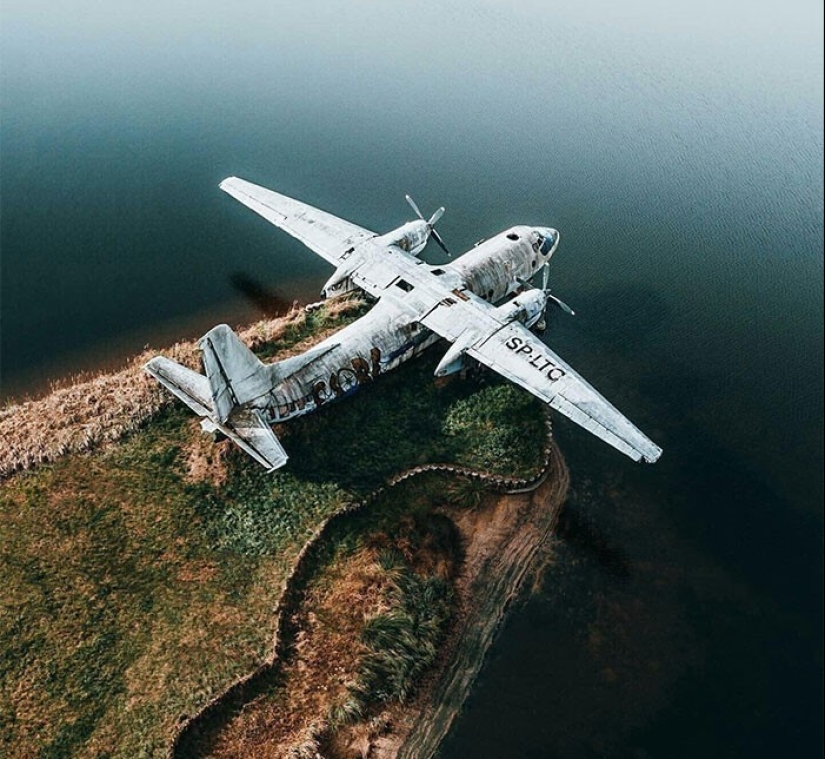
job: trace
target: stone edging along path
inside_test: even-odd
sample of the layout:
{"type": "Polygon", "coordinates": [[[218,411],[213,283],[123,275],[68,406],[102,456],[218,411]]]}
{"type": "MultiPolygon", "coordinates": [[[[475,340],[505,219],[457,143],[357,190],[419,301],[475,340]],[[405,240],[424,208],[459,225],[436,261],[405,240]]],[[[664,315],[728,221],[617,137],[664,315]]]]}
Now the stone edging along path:
{"type": "Polygon", "coordinates": [[[270,653],[262,663],[251,672],[239,678],[211,700],[196,714],[181,720],[174,738],[167,752],[169,759],[190,755],[186,747],[209,727],[211,721],[236,711],[258,694],[275,671],[284,656],[290,621],[301,602],[301,590],[311,571],[312,561],[320,550],[328,532],[341,521],[370,505],[387,490],[414,477],[431,472],[444,472],[487,484],[494,490],[506,494],[529,493],[544,484],[552,468],[552,426],[549,413],[545,413],[546,434],[541,468],[537,475],[529,479],[508,477],[453,464],[436,463],[416,466],[391,477],[384,486],[379,487],[360,500],[349,503],[323,521],[308,539],[297,556],[292,570],[283,582],[281,595],[275,611],[275,625],[273,645],[270,653]]]}

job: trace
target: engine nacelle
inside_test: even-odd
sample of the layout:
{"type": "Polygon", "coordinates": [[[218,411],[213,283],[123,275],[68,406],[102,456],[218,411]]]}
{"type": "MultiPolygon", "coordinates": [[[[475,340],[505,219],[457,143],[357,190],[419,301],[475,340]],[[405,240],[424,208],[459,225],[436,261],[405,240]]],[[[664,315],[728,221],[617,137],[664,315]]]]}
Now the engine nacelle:
{"type": "Polygon", "coordinates": [[[509,322],[518,321],[528,328],[534,326],[543,316],[546,308],[547,300],[546,294],[541,289],[531,289],[519,294],[507,302],[497,307],[498,312],[504,320],[509,322]]]}
{"type": "Polygon", "coordinates": [[[384,245],[395,246],[414,256],[418,256],[426,245],[431,232],[431,228],[426,221],[416,220],[405,224],[398,228],[377,238],[377,241],[384,245]]]}
{"type": "Polygon", "coordinates": [[[321,292],[322,299],[326,299],[336,297],[352,292],[360,291],[362,289],[357,285],[356,285],[350,277],[346,277],[331,286],[325,285],[321,292]]]}

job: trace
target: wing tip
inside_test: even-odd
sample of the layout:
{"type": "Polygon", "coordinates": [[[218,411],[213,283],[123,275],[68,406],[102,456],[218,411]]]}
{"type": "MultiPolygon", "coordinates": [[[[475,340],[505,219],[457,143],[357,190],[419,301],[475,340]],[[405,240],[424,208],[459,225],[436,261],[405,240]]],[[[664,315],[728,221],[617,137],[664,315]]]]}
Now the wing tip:
{"type": "Polygon", "coordinates": [[[655,464],[661,457],[664,450],[654,444],[654,446],[652,450],[642,455],[641,459],[644,463],[649,464],[655,464]]]}

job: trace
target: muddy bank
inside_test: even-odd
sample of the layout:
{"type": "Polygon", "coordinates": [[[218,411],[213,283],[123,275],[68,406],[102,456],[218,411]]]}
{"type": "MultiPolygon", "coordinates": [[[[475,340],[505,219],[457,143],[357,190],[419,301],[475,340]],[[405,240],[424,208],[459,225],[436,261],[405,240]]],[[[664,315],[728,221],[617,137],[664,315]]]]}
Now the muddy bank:
{"type": "Polygon", "coordinates": [[[483,665],[484,658],[511,603],[523,588],[526,580],[539,569],[548,540],[552,535],[568,490],[569,474],[559,448],[553,443],[550,448],[550,467],[545,482],[531,493],[501,495],[485,508],[473,511],[462,511],[451,515],[466,541],[466,551],[463,571],[456,585],[460,606],[459,617],[434,674],[414,702],[394,715],[394,734],[376,739],[371,756],[380,759],[424,759],[433,756],[449,730],[483,665]]]}

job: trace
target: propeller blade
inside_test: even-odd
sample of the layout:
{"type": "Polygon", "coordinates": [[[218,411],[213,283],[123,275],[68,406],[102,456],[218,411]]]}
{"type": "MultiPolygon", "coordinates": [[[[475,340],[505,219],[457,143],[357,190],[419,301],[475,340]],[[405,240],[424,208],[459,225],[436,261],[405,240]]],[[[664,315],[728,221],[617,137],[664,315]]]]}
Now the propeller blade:
{"type": "Polygon", "coordinates": [[[431,229],[431,236],[441,248],[447,255],[449,257],[451,257],[451,254],[447,248],[445,244],[438,233],[433,229],[431,229]]]}
{"type": "MultiPolygon", "coordinates": [[[[571,308],[559,298],[551,294],[551,290],[547,286],[547,271],[546,264],[543,279],[544,288],[543,286],[542,289],[548,301],[552,301],[568,314],[572,316],[575,316],[575,311],[571,308]]],[[[516,278],[519,283],[524,287],[532,289],[538,289],[529,282],[521,278],[516,278]]]]}
{"type": "Polygon", "coordinates": [[[571,308],[559,298],[547,292],[546,293],[547,298],[555,303],[563,310],[570,315],[573,316],[575,315],[575,311],[571,308]]]}
{"type": "Polygon", "coordinates": [[[421,220],[425,220],[423,215],[414,201],[408,193],[405,197],[407,201],[412,208],[416,214],[421,220]]]}
{"type": "Polygon", "coordinates": [[[430,227],[434,226],[443,215],[446,209],[443,206],[438,209],[434,213],[428,222],[428,224],[430,227]]]}

